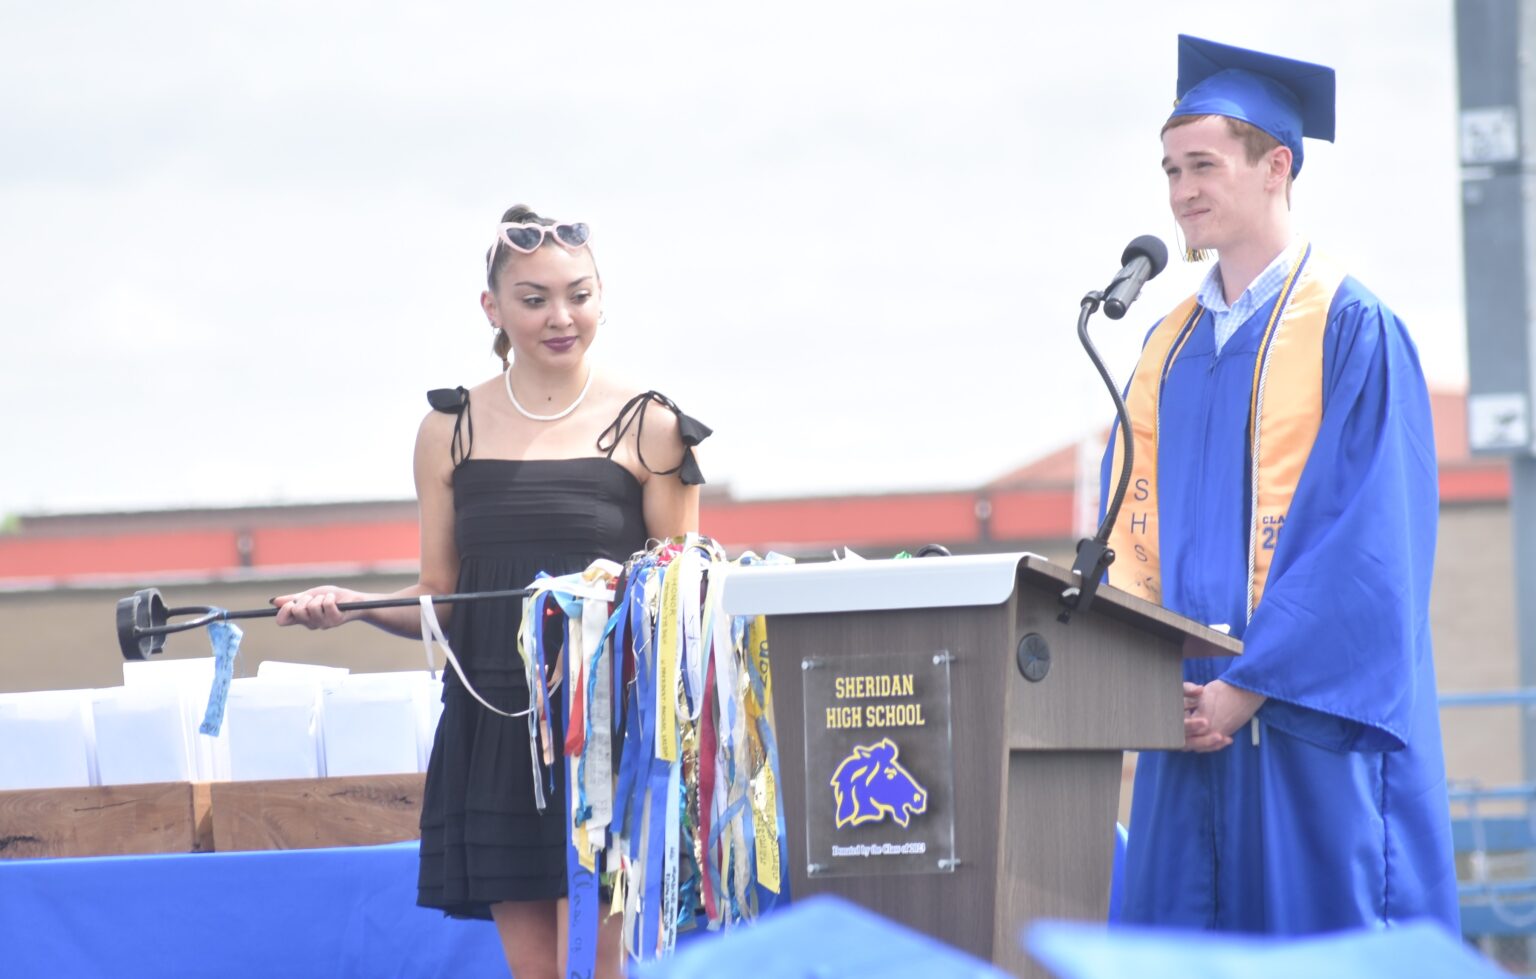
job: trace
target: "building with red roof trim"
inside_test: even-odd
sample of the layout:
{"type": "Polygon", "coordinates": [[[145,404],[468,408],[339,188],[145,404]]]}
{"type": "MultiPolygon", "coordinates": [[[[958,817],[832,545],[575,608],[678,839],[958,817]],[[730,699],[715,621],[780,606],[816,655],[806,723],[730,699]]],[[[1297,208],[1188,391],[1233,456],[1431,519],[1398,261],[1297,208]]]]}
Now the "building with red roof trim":
{"type": "MultiPolygon", "coordinates": [[[[0,535],[0,590],[33,590],[156,581],[194,582],[330,574],[409,574],[419,558],[415,501],[394,501],[20,517],[9,534],[0,535]]],[[[828,557],[835,547],[879,555],[938,542],[957,552],[1032,549],[1065,554],[1087,525],[1080,512],[1096,505],[1094,479],[1079,479],[1084,447],[1072,443],[977,487],[943,491],[744,500],[707,488],[701,503],[701,530],[732,553],[775,550],[801,558],[828,557]]],[[[1470,503],[1506,503],[1510,486],[1508,466],[1502,458],[1472,457],[1467,447],[1464,395],[1440,392],[1433,397],[1443,503],[1450,507],[1470,503]]]]}

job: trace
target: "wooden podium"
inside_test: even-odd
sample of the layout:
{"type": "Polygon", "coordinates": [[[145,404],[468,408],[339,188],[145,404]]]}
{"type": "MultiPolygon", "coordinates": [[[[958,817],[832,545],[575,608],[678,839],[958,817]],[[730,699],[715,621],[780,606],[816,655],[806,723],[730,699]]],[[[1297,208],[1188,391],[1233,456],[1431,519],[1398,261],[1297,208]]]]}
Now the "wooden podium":
{"type": "Polygon", "coordinates": [[[744,568],[731,572],[723,598],[727,614],[766,614],[792,895],[833,893],[1021,975],[1046,975],[1022,949],[1020,934],[1034,918],[1106,919],[1123,751],[1182,747],[1182,661],[1185,657],[1237,655],[1241,642],[1105,585],[1089,608],[1060,623],[1062,590],[1077,583],[1071,572],[1034,554],[987,555],[744,568]]]}

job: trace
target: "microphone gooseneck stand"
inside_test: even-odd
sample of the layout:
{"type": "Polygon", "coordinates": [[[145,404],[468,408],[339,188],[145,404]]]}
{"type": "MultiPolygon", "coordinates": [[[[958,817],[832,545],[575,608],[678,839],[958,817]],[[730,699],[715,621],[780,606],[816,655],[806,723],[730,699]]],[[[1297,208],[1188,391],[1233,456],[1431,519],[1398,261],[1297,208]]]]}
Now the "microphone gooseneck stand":
{"type": "Polygon", "coordinates": [[[1101,357],[1092,342],[1087,329],[1088,320],[1104,300],[1104,293],[1095,291],[1085,295],[1081,302],[1077,333],[1081,343],[1105,384],[1115,404],[1122,463],[1120,478],[1095,535],[1078,541],[1072,572],[1079,583],[1065,589],[1060,596],[1062,607],[1057,620],[1066,624],[1074,611],[1085,610],[1091,605],[1101,580],[1117,556],[1108,544],[1109,535],[1117,518],[1130,482],[1134,454],[1128,413],[1121,395],[1101,357]]]}

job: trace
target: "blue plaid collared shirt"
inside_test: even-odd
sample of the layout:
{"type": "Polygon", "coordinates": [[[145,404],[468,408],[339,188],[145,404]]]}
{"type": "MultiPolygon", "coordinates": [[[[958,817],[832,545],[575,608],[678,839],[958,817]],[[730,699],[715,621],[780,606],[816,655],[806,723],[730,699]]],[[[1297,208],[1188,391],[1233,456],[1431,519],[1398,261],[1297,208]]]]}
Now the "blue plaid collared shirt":
{"type": "Polygon", "coordinates": [[[1197,301],[1212,313],[1217,354],[1240,326],[1279,294],[1300,247],[1300,242],[1292,241],[1253,281],[1230,307],[1225,301],[1220,265],[1213,267],[1203,281],[1196,294],[1197,301]]]}

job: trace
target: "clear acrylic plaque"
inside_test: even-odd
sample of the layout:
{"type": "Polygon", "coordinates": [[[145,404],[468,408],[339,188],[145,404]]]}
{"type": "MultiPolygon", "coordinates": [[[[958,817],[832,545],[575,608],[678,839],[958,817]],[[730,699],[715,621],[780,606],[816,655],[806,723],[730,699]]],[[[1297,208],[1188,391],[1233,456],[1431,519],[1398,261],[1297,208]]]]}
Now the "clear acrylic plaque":
{"type": "Polygon", "coordinates": [[[951,872],[955,869],[953,763],[950,667],[954,657],[943,649],[862,654],[834,659],[808,658],[801,661],[805,714],[807,869],[811,877],[951,872]]]}

